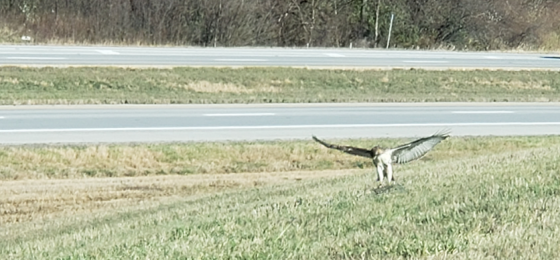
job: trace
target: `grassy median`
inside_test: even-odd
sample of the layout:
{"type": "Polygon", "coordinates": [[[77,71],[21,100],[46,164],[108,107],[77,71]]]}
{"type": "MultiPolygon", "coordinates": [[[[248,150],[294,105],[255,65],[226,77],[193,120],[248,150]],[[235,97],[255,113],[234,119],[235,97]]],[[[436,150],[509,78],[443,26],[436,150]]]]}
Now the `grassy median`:
{"type": "Polygon", "coordinates": [[[451,102],[455,101],[500,102],[526,101],[543,102],[560,100],[560,72],[548,71],[493,71],[483,70],[461,71],[391,70],[319,70],[299,68],[175,68],[174,69],[89,67],[50,68],[0,67],[0,105],[41,104],[126,104],[253,103],[366,102],[451,102]]]}
{"type": "MultiPolygon", "coordinates": [[[[45,259],[88,259],[155,258],[159,259],[198,258],[315,259],[442,258],[465,259],[494,258],[553,259],[560,248],[560,137],[516,137],[450,138],[439,145],[424,159],[395,168],[397,185],[378,187],[369,161],[321,147],[313,141],[245,143],[220,143],[202,144],[27,147],[16,146],[2,147],[2,167],[21,173],[17,180],[8,180],[14,175],[5,175],[0,184],[1,211],[0,240],[0,255],[13,259],[22,258],[45,259]],[[53,171],[52,164],[61,172],[67,168],[86,169],[115,169],[112,175],[80,173],[76,175],[50,175],[36,173],[53,171]],[[209,167],[199,172],[158,172],[154,170],[188,167],[196,168],[209,167]],[[136,177],[119,177],[133,172],[131,165],[137,165],[136,177]],[[136,150],[137,157],[127,156],[125,150],[136,150]],[[38,162],[42,165],[31,169],[30,164],[38,162]],[[260,166],[247,167],[246,161],[260,166]]],[[[378,143],[390,146],[407,140],[401,139],[363,139],[338,141],[366,147],[378,143]]]]}

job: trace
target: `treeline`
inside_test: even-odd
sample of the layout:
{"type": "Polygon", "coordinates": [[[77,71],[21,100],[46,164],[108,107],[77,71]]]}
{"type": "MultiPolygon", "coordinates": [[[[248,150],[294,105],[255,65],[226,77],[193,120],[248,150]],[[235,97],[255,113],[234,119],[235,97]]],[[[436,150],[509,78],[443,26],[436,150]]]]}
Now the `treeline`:
{"type": "Polygon", "coordinates": [[[555,0],[324,0],[0,0],[0,26],[23,35],[31,36],[34,42],[107,43],[210,46],[243,46],[386,47],[391,14],[394,14],[390,47],[411,48],[448,48],[463,49],[560,48],[560,1],[555,0]]]}

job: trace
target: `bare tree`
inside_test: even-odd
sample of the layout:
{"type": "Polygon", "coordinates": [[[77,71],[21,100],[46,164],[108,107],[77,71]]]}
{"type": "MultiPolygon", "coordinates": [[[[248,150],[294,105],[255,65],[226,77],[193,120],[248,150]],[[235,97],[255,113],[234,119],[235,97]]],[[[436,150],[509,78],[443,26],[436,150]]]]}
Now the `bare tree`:
{"type": "Polygon", "coordinates": [[[464,49],[535,48],[545,45],[547,40],[560,34],[560,1],[554,0],[396,0],[389,1],[375,0],[240,0],[236,1],[216,0],[47,0],[0,0],[0,22],[14,31],[31,36],[38,42],[50,41],[96,43],[113,42],[117,43],[166,44],[212,46],[241,46],[254,45],[277,46],[348,46],[352,44],[367,47],[376,47],[378,43],[386,40],[390,14],[395,13],[396,17],[391,40],[397,46],[407,48],[436,48],[441,46],[464,49]]]}

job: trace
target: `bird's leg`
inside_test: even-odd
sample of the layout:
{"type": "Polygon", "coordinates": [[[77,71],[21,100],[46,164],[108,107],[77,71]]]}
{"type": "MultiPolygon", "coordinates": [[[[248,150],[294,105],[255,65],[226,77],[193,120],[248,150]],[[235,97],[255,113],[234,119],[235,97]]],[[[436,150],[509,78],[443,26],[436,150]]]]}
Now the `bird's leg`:
{"type": "Polygon", "coordinates": [[[383,174],[384,168],[382,164],[383,163],[380,163],[378,164],[377,165],[378,181],[382,183],[383,181],[383,174]]]}
{"type": "Polygon", "coordinates": [[[389,184],[393,179],[392,174],[393,174],[392,170],[392,166],[391,164],[387,164],[385,168],[385,170],[389,184]]]}

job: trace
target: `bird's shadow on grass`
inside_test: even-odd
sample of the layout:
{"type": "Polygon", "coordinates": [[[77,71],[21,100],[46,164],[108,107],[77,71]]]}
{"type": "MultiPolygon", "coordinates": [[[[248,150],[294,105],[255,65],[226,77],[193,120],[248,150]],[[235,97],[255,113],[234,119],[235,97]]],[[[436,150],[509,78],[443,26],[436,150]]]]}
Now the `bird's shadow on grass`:
{"type": "Polygon", "coordinates": [[[406,192],[406,190],[403,185],[394,183],[396,184],[383,185],[372,189],[371,188],[371,192],[376,195],[385,194],[385,193],[394,192],[406,192]]]}

